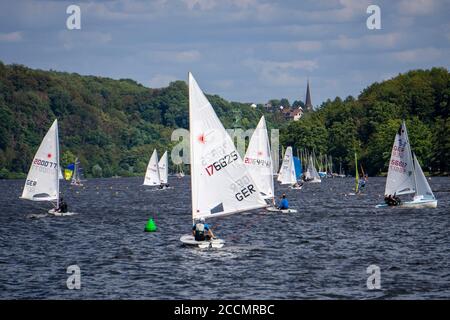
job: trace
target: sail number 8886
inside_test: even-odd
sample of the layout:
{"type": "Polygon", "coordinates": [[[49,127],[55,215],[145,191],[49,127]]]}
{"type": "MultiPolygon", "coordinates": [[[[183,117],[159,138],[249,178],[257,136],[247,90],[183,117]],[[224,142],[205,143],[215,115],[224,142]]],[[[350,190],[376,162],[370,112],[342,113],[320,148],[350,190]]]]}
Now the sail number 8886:
{"type": "Polygon", "coordinates": [[[213,175],[215,171],[219,171],[223,168],[224,168],[229,164],[237,160],[238,158],[236,151],[234,151],[227,155],[226,155],[205,168],[205,169],[209,176],[213,175]]]}

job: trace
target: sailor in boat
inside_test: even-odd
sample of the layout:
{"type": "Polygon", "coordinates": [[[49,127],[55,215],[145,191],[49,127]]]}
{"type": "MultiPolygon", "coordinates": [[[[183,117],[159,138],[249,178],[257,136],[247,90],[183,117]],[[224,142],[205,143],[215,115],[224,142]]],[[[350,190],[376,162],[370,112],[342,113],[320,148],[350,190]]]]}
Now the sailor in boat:
{"type": "Polygon", "coordinates": [[[206,223],[204,218],[200,218],[198,222],[193,225],[192,232],[194,237],[196,241],[206,241],[211,239],[215,237],[212,231],[210,226],[206,223]]]}
{"type": "Polygon", "coordinates": [[[299,188],[303,186],[303,183],[302,182],[298,183],[300,182],[296,182],[293,186],[293,188],[299,188]]]}
{"type": "Polygon", "coordinates": [[[58,209],[57,207],[55,211],[61,213],[67,213],[68,211],[68,207],[66,202],[65,202],[63,197],[61,195],[60,197],[60,198],[58,209]]]}
{"type": "Polygon", "coordinates": [[[285,194],[283,193],[282,197],[281,195],[281,200],[278,206],[278,209],[283,210],[289,209],[289,204],[285,194]]]}
{"type": "Polygon", "coordinates": [[[401,204],[401,201],[399,197],[394,194],[394,196],[391,195],[385,196],[385,203],[389,206],[397,206],[401,204]]]}

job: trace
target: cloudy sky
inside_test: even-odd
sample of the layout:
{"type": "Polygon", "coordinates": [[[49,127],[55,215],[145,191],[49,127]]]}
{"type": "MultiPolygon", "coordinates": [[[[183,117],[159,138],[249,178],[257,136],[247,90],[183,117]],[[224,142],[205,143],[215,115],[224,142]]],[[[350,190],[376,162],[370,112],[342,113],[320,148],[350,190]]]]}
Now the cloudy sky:
{"type": "Polygon", "coordinates": [[[386,79],[411,69],[437,66],[450,67],[450,0],[385,0],[381,1],[349,0],[158,0],[51,1],[47,0],[0,0],[0,60],[6,63],[20,63],[34,68],[58,70],[118,78],[131,78],[149,87],[161,87],[176,79],[186,80],[188,71],[192,71],[204,91],[218,94],[229,100],[244,102],[265,102],[269,99],[286,97],[291,101],[305,98],[306,78],[310,79],[314,106],[336,96],[356,95],[370,83],[386,79]],[[66,25],[66,9],[72,3],[81,7],[81,30],[67,30],[66,25]],[[371,3],[381,7],[381,30],[369,30],[365,24],[369,14],[365,12],[371,3]]]}

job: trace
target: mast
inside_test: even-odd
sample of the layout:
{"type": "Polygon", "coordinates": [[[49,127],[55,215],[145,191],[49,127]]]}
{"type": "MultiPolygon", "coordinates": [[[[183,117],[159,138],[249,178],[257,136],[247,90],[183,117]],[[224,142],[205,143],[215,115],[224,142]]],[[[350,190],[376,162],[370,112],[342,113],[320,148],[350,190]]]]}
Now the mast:
{"type": "MultiPolygon", "coordinates": [[[[60,170],[60,165],[59,156],[60,158],[59,151],[59,139],[58,124],[56,124],[56,147],[57,153],[56,151],[57,161],[57,170],[61,171],[60,170]]],[[[59,177],[60,176],[56,175],[57,185],[57,197],[56,208],[59,208],[59,203],[60,199],[59,192],[59,177]]]]}
{"type": "Polygon", "coordinates": [[[190,142],[190,171],[191,175],[190,179],[191,183],[191,188],[192,210],[192,224],[194,224],[194,216],[195,212],[193,200],[194,198],[194,181],[195,175],[193,161],[194,161],[193,148],[193,139],[192,134],[193,136],[192,126],[193,112],[191,94],[191,72],[188,72],[188,76],[189,96],[189,120],[190,142]]]}

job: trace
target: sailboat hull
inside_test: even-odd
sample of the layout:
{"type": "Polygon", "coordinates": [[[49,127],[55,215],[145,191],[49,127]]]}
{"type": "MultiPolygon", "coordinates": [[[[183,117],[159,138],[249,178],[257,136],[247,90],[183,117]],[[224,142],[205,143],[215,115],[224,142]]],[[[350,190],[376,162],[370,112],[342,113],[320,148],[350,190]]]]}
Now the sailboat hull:
{"type": "Polygon", "coordinates": [[[50,209],[49,211],[48,209],[48,214],[54,216],[70,216],[75,214],[76,213],[70,212],[64,212],[66,213],[56,211],[55,209],[50,209]]]}
{"type": "Polygon", "coordinates": [[[181,236],[180,240],[184,245],[201,248],[201,249],[210,248],[220,248],[224,246],[225,242],[224,240],[215,238],[215,239],[208,240],[202,241],[196,241],[193,235],[187,234],[182,236],[181,236]]]}
{"type": "MultiPolygon", "coordinates": [[[[391,206],[394,208],[414,208],[418,209],[423,208],[436,208],[437,206],[437,200],[435,199],[415,199],[417,200],[410,201],[406,201],[397,206],[391,206]]],[[[391,207],[386,204],[380,204],[375,207],[377,208],[387,208],[391,207]]]]}
{"type": "Polygon", "coordinates": [[[288,213],[296,213],[299,212],[295,209],[283,209],[281,210],[275,207],[271,206],[272,207],[267,207],[266,210],[270,212],[288,213]]]}

